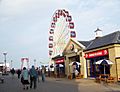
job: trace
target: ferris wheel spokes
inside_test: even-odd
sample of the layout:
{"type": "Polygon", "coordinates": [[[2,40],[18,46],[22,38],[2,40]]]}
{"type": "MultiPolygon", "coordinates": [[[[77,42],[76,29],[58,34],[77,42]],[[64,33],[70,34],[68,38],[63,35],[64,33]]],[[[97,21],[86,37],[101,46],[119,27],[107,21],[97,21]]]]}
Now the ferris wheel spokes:
{"type": "Polygon", "coordinates": [[[49,53],[50,57],[52,57],[62,53],[66,45],[70,38],[75,38],[76,36],[76,34],[74,28],[74,21],[73,23],[72,18],[68,11],[67,11],[64,9],[59,9],[58,11],[57,9],[53,15],[52,19],[51,26],[49,33],[50,37],[49,35],[49,53]]]}

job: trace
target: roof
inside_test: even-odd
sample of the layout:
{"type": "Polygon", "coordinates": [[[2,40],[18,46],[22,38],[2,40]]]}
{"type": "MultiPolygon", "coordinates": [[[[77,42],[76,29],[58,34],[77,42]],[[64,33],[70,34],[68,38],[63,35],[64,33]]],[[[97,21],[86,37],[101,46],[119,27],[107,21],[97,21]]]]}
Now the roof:
{"type": "Polygon", "coordinates": [[[71,41],[78,45],[78,46],[83,48],[84,50],[85,48],[84,44],[80,43],[78,40],[70,38],[69,42],[68,42],[63,51],[64,52],[68,46],[69,46],[71,41]]]}
{"type": "Polygon", "coordinates": [[[59,58],[63,58],[65,56],[58,55],[52,58],[54,60],[59,58]]]}
{"type": "Polygon", "coordinates": [[[70,39],[72,40],[77,44],[84,49],[85,47],[83,44],[79,43],[80,42],[74,39],[70,39]]]}
{"type": "Polygon", "coordinates": [[[85,46],[86,46],[86,50],[94,49],[100,47],[113,44],[120,44],[120,31],[119,31],[106,35],[102,37],[97,38],[89,41],[78,41],[85,46]]]}
{"type": "Polygon", "coordinates": [[[90,41],[77,41],[82,44],[86,47],[92,42],[90,41]]]}

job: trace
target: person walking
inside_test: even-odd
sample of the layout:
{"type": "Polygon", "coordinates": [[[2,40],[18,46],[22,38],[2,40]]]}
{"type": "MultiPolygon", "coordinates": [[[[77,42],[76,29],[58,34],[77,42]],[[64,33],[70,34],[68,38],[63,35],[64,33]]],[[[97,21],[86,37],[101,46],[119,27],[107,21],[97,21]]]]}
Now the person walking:
{"type": "Polygon", "coordinates": [[[21,74],[21,81],[23,85],[23,89],[25,90],[26,88],[28,91],[29,80],[28,82],[29,78],[29,73],[27,69],[25,68],[27,67],[24,67],[21,74]]]}
{"type": "Polygon", "coordinates": [[[36,69],[38,77],[37,78],[39,83],[40,81],[40,76],[41,72],[40,71],[40,66],[39,68],[37,67],[36,69]]]}
{"type": "Polygon", "coordinates": [[[19,69],[17,70],[18,78],[19,79],[20,78],[21,70],[19,69]]]}
{"type": "Polygon", "coordinates": [[[76,65],[72,65],[72,79],[75,79],[75,77],[76,65]]]}
{"type": "Polygon", "coordinates": [[[50,77],[50,69],[48,67],[48,77],[50,77]]]}
{"type": "Polygon", "coordinates": [[[15,73],[15,69],[13,67],[10,72],[11,72],[12,76],[13,79],[15,73]]]}
{"type": "Polygon", "coordinates": [[[46,71],[44,66],[43,65],[41,70],[42,78],[42,82],[46,81],[45,80],[45,71],[46,71]]]}
{"type": "Polygon", "coordinates": [[[30,87],[31,89],[34,83],[34,90],[37,86],[37,81],[36,83],[38,75],[36,70],[34,66],[33,65],[29,72],[30,76],[30,87]]]}

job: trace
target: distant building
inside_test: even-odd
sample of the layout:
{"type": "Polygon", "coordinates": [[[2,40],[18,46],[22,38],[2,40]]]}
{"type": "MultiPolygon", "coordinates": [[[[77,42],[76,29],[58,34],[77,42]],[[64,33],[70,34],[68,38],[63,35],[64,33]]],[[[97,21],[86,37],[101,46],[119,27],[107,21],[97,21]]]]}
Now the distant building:
{"type": "MultiPolygon", "coordinates": [[[[0,62],[0,72],[4,72],[5,67],[5,63],[4,62],[0,62]]],[[[9,63],[6,63],[7,71],[10,71],[10,68],[9,63]]]]}

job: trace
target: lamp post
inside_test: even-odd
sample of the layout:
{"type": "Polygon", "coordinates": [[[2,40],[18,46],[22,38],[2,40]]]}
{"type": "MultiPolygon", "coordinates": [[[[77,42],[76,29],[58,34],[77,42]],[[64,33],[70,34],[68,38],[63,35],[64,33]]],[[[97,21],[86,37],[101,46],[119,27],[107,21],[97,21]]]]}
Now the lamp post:
{"type": "Polygon", "coordinates": [[[6,58],[7,52],[5,52],[3,53],[4,57],[5,69],[5,74],[6,72],[6,58]]]}
{"type": "Polygon", "coordinates": [[[12,70],[12,66],[13,60],[11,60],[11,68],[12,70]]]}
{"type": "Polygon", "coordinates": [[[34,59],[34,66],[36,69],[36,59],[34,59]]]}

